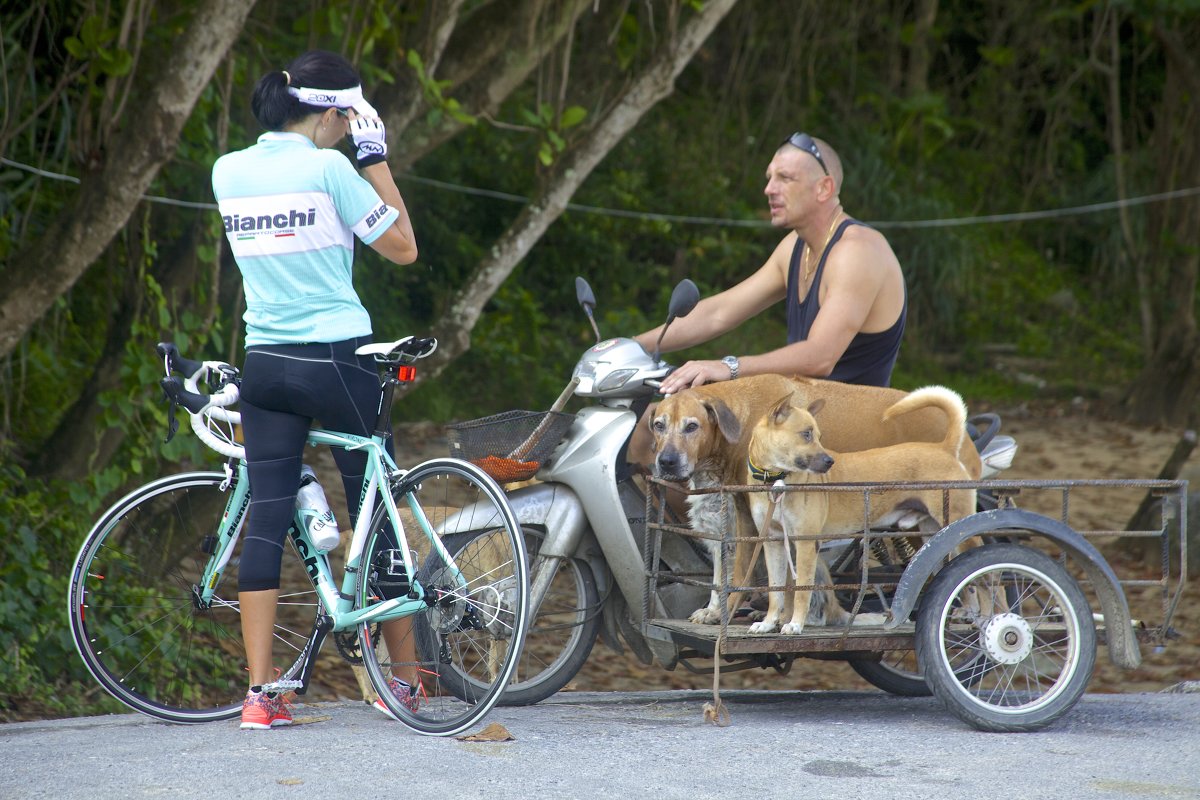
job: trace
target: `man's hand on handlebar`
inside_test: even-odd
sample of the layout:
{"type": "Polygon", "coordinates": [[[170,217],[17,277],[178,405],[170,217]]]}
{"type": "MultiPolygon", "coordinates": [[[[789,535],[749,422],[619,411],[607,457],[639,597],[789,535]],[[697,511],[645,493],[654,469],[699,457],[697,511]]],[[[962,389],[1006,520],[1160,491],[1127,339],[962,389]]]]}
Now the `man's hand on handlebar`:
{"type": "Polygon", "coordinates": [[[663,379],[659,390],[661,394],[668,395],[685,389],[712,383],[729,380],[731,376],[729,366],[719,360],[704,361],[689,361],[677,368],[663,379]]]}

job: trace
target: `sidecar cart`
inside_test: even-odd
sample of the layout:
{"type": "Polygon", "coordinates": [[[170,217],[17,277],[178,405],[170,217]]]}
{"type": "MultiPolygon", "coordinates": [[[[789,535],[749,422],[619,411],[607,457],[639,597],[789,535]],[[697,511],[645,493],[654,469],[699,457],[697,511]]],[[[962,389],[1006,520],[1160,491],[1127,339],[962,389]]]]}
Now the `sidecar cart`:
{"type": "MultiPolygon", "coordinates": [[[[915,529],[868,529],[820,546],[831,582],[770,586],[754,575],[735,583],[731,574],[736,548],[762,544],[760,536],[736,536],[731,522],[720,537],[724,578],[714,586],[712,575],[683,575],[657,568],[663,537],[719,538],[665,523],[660,512],[663,483],[652,487],[645,544],[646,588],[643,632],[646,637],[672,640],[694,658],[712,658],[718,674],[722,663],[784,666],[801,657],[848,660],[858,673],[879,688],[900,695],[934,694],[949,711],[976,729],[987,731],[1039,730],[1068,712],[1086,690],[1095,666],[1097,642],[1106,644],[1110,661],[1122,668],[1136,668],[1141,662],[1140,642],[1162,647],[1177,634],[1169,627],[1186,580],[1186,481],[1140,480],[991,481],[922,483],[728,486],[708,491],[721,493],[730,522],[736,495],[757,491],[855,492],[861,495],[867,521],[873,495],[905,489],[942,491],[944,519],[952,489],[987,490],[1000,504],[943,526],[929,519],[915,529]],[[808,623],[800,634],[754,633],[737,609],[731,619],[728,597],[802,589],[831,593],[852,616],[851,622],[829,627],[808,623]],[[1117,491],[1154,495],[1161,503],[1161,524],[1157,530],[1132,531],[1077,529],[1070,522],[1087,519],[1086,493],[1117,491]],[[663,584],[676,582],[717,590],[722,600],[720,624],[707,625],[655,617],[651,610],[663,584]],[[1138,551],[1135,563],[1160,562],[1151,575],[1118,576],[1097,546],[1117,547],[1109,552],[1138,551]],[[871,610],[885,614],[882,624],[853,624],[871,610]],[[1157,607],[1163,621],[1155,626],[1141,621],[1157,607]]],[[[787,532],[789,552],[799,542],[820,540],[813,532],[787,532]]]]}

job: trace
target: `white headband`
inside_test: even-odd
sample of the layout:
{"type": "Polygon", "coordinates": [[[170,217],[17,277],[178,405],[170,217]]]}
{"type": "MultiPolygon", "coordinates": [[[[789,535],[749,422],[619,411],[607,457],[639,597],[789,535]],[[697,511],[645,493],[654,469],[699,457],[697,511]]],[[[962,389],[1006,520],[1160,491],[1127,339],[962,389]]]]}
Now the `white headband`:
{"type": "Polygon", "coordinates": [[[363,97],[361,86],[357,86],[346,89],[334,90],[288,87],[286,91],[301,102],[310,105],[321,107],[352,108],[361,116],[378,117],[378,113],[363,97]]]}

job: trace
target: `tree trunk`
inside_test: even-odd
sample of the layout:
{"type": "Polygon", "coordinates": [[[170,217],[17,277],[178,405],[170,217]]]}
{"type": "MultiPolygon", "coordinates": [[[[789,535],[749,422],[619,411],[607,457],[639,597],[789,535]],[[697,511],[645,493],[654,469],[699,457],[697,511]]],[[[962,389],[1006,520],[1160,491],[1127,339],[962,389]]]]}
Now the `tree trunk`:
{"type": "MultiPolygon", "coordinates": [[[[80,391],[75,401],[62,416],[56,429],[40,446],[29,469],[31,475],[44,478],[77,481],[85,479],[95,466],[107,463],[107,457],[124,437],[124,431],[119,425],[110,428],[97,425],[101,410],[97,401],[102,393],[116,389],[122,380],[120,370],[131,325],[138,314],[144,298],[142,284],[138,277],[127,272],[124,276],[117,276],[119,289],[114,292],[112,314],[104,343],[90,376],[81,381],[80,391]]],[[[119,255],[105,260],[114,262],[120,259],[119,255]]],[[[114,273],[119,268],[114,264],[109,267],[114,273]]]]}
{"type": "MultiPolygon", "coordinates": [[[[1185,430],[1172,453],[1157,476],[1155,480],[1176,480],[1197,445],[1197,435],[1194,425],[1185,430]]],[[[1158,520],[1161,519],[1161,501],[1154,492],[1149,490],[1126,525],[1125,531],[1153,530],[1159,528],[1158,520]]],[[[1156,540],[1142,540],[1140,549],[1147,551],[1157,550],[1159,546],[1156,540]]]]}
{"type": "MultiPolygon", "coordinates": [[[[419,55],[427,75],[435,75],[450,38],[458,23],[463,0],[444,0],[440,2],[428,4],[421,19],[417,42],[413,48],[419,55]]],[[[403,83],[399,93],[398,109],[392,111],[386,118],[386,125],[398,145],[402,139],[398,134],[404,132],[423,106],[424,90],[411,72],[402,77],[403,83]]]]}
{"type": "Polygon", "coordinates": [[[108,137],[112,143],[99,169],[83,177],[74,206],[62,213],[63,225],[51,230],[11,260],[0,288],[0,357],[7,356],[57,299],[67,292],[107,247],[128,220],[163,164],[173,156],[178,137],[198,98],[227,51],[239,35],[255,0],[210,0],[199,5],[193,21],[163,63],[162,69],[138,96],[139,115],[120,135],[108,137]]]}
{"type": "MultiPolygon", "coordinates": [[[[98,421],[101,413],[98,397],[122,385],[121,366],[125,358],[131,327],[144,312],[146,293],[146,281],[141,271],[126,270],[125,276],[116,275],[122,286],[113,299],[113,314],[108,326],[105,343],[87,379],[83,380],[74,402],[61,418],[56,429],[42,444],[29,469],[30,474],[45,478],[72,481],[84,479],[91,470],[105,465],[123,441],[128,431],[122,426],[99,428],[98,421]]],[[[191,307],[196,304],[194,288],[200,285],[206,266],[197,255],[204,220],[197,220],[190,230],[173,242],[172,248],[157,259],[154,277],[168,303],[173,309],[191,307]]],[[[149,402],[156,402],[161,394],[151,384],[145,396],[149,402]]],[[[123,258],[131,262],[139,256],[120,254],[111,259],[118,262],[123,258]]],[[[152,224],[153,216],[147,215],[146,224],[152,224]]],[[[135,231],[131,237],[134,242],[138,237],[135,231]]]]}
{"type": "MultiPolygon", "coordinates": [[[[1150,227],[1153,259],[1163,277],[1154,285],[1154,314],[1159,321],[1152,354],[1126,394],[1123,405],[1129,418],[1145,424],[1187,425],[1200,397],[1200,338],[1196,318],[1196,296],[1200,273],[1200,239],[1195,223],[1200,217],[1200,198],[1190,197],[1164,204],[1150,227]]],[[[1200,115],[1200,63],[1180,44],[1178,34],[1159,26],[1155,31],[1167,55],[1167,74],[1154,137],[1159,158],[1159,172],[1167,190],[1200,185],[1200,143],[1195,134],[1200,115]]]]}
{"type": "Polygon", "coordinates": [[[528,205],[492,247],[487,256],[451,303],[448,311],[434,327],[440,345],[421,375],[424,379],[432,379],[453,360],[469,350],[471,333],[485,305],[520,261],[564,210],[578,188],[600,162],[653,106],[672,92],[676,78],[711,32],[738,0],[710,0],[665,44],[663,49],[634,80],[604,116],[596,121],[583,139],[554,165],[541,193],[528,205]]]}
{"type": "Polygon", "coordinates": [[[928,78],[932,57],[933,40],[932,33],[938,10],[938,0],[918,0],[915,15],[912,39],[910,47],[906,83],[909,96],[924,94],[928,91],[928,78]]]}

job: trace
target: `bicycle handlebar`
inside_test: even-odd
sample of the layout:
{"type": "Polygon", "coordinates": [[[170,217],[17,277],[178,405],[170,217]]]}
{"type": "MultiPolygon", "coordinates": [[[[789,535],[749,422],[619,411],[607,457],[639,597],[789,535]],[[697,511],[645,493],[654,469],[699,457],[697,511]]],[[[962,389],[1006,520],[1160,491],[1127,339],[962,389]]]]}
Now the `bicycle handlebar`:
{"type": "Polygon", "coordinates": [[[230,426],[241,424],[241,413],[226,409],[238,401],[239,395],[239,373],[236,368],[224,362],[213,361],[201,362],[184,358],[174,343],[164,342],[157,345],[156,351],[164,360],[165,377],[160,380],[160,386],[171,405],[171,428],[167,438],[173,436],[175,428],[173,416],[175,405],[183,406],[189,413],[189,421],[193,431],[204,444],[224,456],[241,459],[245,454],[244,448],[234,440],[232,432],[217,434],[213,428],[213,422],[223,422],[230,426]],[[217,390],[210,394],[201,393],[199,386],[201,379],[216,386],[217,390]],[[182,378],[172,375],[172,371],[182,373],[182,378]]]}
{"type": "Polygon", "coordinates": [[[164,360],[165,375],[170,376],[172,372],[177,371],[187,376],[195,376],[203,366],[202,362],[198,362],[184,358],[175,344],[171,342],[160,342],[156,347],[156,351],[164,360]]]}

